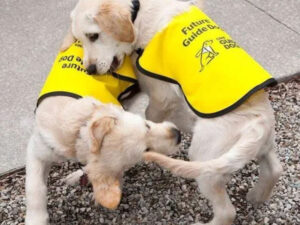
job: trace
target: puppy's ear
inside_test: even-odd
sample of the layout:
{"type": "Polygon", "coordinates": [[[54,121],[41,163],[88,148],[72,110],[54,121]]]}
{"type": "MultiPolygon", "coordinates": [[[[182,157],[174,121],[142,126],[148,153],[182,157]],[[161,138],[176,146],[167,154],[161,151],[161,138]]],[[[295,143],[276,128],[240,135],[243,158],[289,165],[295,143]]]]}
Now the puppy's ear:
{"type": "Polygon", "coordinates": [[[100,162],[99,164],[98,158],[96,158],[89,162],[85,168],[85,172],[87,173],[89,181],[92,183],[94,196],[96,202],[109,209],[115,209],[119,205],[121,198],[122,195],[120,178],[111,174],[111,173],[106,171],[104,166],[104,171],[101,164],[100,162]]]}
{"type": "Polygon", "coordinates": [[[99,153],[104,138],[106,134],[108,134],[114,126],[116,122],[116,118],[106,116],[108,117],[102,117],[98,119],[93,120],[89,126],[90,147],[90,152],[95,153],[99,153]]]}
{"type": "Polygon", "coordinates": [[[67,50],[76,40],[74,36],[73,35],[71,27],[68,30],[68,32],[65,37],[61,45],[60,50],[62,52],[67,50]]]}
{"type": "Polygon", "coordinates": [[[109,34],[114,38],[119,41],[122,42],[132,43],[133,42],[135,38],[133,25],[131,21],[131,15],[129,10],[118,4],[110,1],[108,1],[100,5],[99,11],[97,15],[95,16],[95,20],[103,31],[109,34]]]}
{"type": "Polygon", "coordinates": [[[102,179],[93,180],[95,179],[90,179],[93,187],[94,197],[96,202],[109,209],[116,209],[118,206],[120,202],[122,194],[121,187],[121,185],[119,179],[112,176],[109,176],[105,177],[100,178],[102,179]]]}

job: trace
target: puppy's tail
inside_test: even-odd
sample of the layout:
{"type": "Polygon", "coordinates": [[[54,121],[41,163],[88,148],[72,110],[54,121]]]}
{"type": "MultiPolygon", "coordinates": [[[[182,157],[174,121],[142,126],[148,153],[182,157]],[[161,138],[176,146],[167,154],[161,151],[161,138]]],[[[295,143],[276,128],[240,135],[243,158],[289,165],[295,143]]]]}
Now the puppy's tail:
{"type": "Polygon", "coordinates": [[[161,166],[169,170],[176,175],[188,178],[195,178],[200,176],[223,175],[232,173],[244,167],[244,165],[250,161],[250,160],[255,158],[258,152],[262,148],[262,144],[272,136],[269,135],[272,131],[272,126],[266,126],[264,119],[256,118],[246,129],[247,131],[247,135],[242,135],[236,143],[230,150],[219,157],[218,158],[206,161],[195,161],[191,162],[182,160],[175,159],[153,152],[148,152],[144,153],[144,159],[148,161],[152,161],[157,163],[161,166]],[[269,127],[269,130],[266,130],[266,127],[269,127]]]}
{"type": "Polygon", "coordinates": [[[154,152],[145,152],[144,155],[144,160],[154,162],[160,165],[160,166],[169,170],[175,175],[180,176],[187,178],[195,178],[201,176],[208,176],[217,174],[219,175],[225,174],[229,174],[243,167],[244,163],[240,161],[232,162],[224,155],[219,158],[207,161],[202,162],[196,161],[186,161],[178,159],[174,159],[164,155],[154,152]]]}

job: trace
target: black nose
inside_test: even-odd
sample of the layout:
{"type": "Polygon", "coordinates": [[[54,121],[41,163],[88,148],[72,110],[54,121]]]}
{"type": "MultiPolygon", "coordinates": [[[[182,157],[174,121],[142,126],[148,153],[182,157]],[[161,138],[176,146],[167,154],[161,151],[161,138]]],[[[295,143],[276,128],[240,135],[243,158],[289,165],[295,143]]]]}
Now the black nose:
{"type": "Polygon", "coordinates": [[[171,131],[174,137],[176,138],[177,142],[176,143],[177,145],[180,144],[181,140],[181,133],[178,129],[174,128],[172,128],[171,131]]]}
{"type": "Polygon", "coordinates": [[[87,69],[87,73],[90,75],[96,74],[97,70],[96,65],[94,64],[90,64],[87,69]]]}

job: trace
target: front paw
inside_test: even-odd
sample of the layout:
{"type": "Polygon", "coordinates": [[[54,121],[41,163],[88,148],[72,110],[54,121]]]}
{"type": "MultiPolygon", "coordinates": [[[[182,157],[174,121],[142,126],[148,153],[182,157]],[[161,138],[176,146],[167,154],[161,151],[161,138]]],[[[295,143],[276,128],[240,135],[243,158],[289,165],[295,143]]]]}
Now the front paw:
{"type": "Polygon", "coordinates": [[[191,225],[214,225],[216,224],[211,222],[207,223],[198,222],[191,225]]]}
{"type": "Polygon", "coordinates": [[[36,212],[34,213],[27,213],[26,217],[25,222],[26,225],[48,225],[49,218],[48,213],[36,212]]]}
{"type": "Polygon", "coordinates": [[[246,197],[247,201],[248,201],[255,207],[257,207],[262,204],[267,200],[269,196],[266,196],[263,191],[258,190],[257,188],[254,188],[252,189],[248,192],[246,197]]]}
{"type": "Polygon", "coordinates": [[[69,185],[78,185],[80,182],[81,177],[84,175],[84,171],[80,169],[68,175],[64,180],[64,182],[68,184],[69,185]]]}

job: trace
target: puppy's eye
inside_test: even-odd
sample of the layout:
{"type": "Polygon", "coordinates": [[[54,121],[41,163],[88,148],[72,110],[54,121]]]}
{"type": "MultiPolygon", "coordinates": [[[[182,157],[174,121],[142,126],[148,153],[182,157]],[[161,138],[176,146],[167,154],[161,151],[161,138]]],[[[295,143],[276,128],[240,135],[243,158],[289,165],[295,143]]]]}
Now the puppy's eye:
{"type": "Polygon", "coordinates": [[[88,33],[87,32],[86,37],[92,42],[96,41],[99,37],[99,34],[97,33],[88,33]]]}
{"type": "Polygon", "coordinates": [[[149,152],[150,150],[150,148],[146,148],[145,151],[145,152],[149,152]]]}

